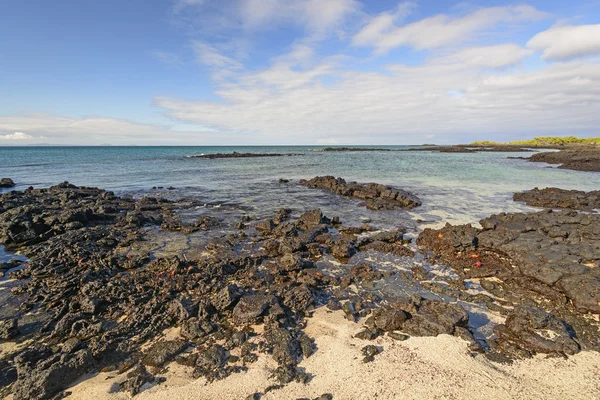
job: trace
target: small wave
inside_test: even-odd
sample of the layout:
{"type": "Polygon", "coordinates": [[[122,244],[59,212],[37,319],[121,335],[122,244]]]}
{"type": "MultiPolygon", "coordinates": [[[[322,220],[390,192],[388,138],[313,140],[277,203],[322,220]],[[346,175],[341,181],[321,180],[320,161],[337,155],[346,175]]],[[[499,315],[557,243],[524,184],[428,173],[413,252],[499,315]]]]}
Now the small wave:
{"type": "Polygon", "coordinates": [[[194,155],[190,155],[184,157],[186,158],[194,158],[198,157],[203,156],[206,154],[204,153],[200,153],[202,154],[194,155]]]}

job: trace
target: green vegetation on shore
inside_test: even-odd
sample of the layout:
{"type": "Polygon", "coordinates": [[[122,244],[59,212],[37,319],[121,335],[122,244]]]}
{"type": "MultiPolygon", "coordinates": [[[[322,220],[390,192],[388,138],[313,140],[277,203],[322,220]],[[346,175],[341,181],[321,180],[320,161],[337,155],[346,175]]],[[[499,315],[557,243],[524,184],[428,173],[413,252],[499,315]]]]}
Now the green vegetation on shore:
{"type": "Polygon", "coordinates": [[[578,138],[574,136],[569,136],[565,137],[535,137],[534,139],[528,140],[515,141],[504,143],[489,141],[477,141],[470,144],[474,145],[510,145],[533,146],[558,145],[577,144],[600,144],[600,138],[578,138]]]}

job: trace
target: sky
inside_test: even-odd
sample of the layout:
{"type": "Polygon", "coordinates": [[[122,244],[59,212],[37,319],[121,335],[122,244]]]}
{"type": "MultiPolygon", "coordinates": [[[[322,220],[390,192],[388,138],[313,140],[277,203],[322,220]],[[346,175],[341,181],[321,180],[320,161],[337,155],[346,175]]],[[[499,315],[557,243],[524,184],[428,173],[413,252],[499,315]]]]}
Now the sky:
{"type": "Polygon", "coordinates": [[[388,145],[431,143],[466,143],[476,140],[508,141],[546,135],[600,137],[600,0],[507,2],[492,1],[292,0],[0,0],[0,146],[37,144],[82,145],[388,145]]]}

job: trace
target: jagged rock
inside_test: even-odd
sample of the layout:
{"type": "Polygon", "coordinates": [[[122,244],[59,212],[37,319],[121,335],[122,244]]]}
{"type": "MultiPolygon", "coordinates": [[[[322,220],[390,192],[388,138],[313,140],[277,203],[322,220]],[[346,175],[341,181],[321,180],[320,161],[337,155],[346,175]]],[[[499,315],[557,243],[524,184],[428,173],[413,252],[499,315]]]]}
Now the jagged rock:
{"type": "Polygon", "coordinates": [[[64,343],[61,349],[62,352],[67,353],[72,353],[82,347],[82,341],[76,338],[71,338],[64,342],[64,343]]]}
{"type": "Polygon", "coordinates": [[[332,255],[337,259],[343,261],[347,261],[351,257],[357,252],[353,241],[346,239],[341,238],[336,240],[333,244],[331,248],[332,255]]]}
{"type": "Polygon", "coordinates": [[[375,323],[378,328],[384,331],[388,332],[397,330],[401,330],[403,323],[410,317],[405,312],[401,310],[391,309],[383,309],[378,312],[375,317],[375,323]]]}
{"type": "Polygon", "coordinates": [[[459,304],[448,304],[440,301],[428,300],[423,300],[416,313],[402,324],[402,331],[413,336],[436,336],[440,334],[453,334],[457,326],[465,327],[468,322],[468,314],[459,304]]]}
{"type": "Polygon", "coordinates": [[[283,305],[295,311],[302,312],[306,311],[313,305],[314,301],[314,297],[312,292],[308,285],[302,284],[304,285],[297,286],[285,293],[283,297],[283,305]]]}
{"type": "Polygon", "coordinates": [[[18,330],[17,319],[15,318],[0,320],[0,339],[5,340],[10,340],[16,337],[19,332],[18,330]]]}
{"type": "Polygon", "coordinates": [[[42,347],[26,350],[15,358],[18,376],[13,393],[14,400],[46,399],[50,398],[59,392],[65,389],[73,382],[85,374],[95,363],[89,350],[83,349],[71,354],[54,354],[47,348],[42,347]]]}
{"type": "Polygon", "coordinates": [[[560,298],[566,295],[580,312],[600,312],[600,274],[597,268],[600,262],[600,214],[581,214],[574,211],[553,212],[548,210],[542,212],[527,214],[503,214],[495,215],[480,221],[483,229],[478,229],[469,225],[455,226],[447,226],[438,230],[426,229],[419,236],[417,242],[420,246],[433,251],[462,275],[469,278],[514,276],[513,284],[528,287],[531,280],[537,281],[538,291],[546,293],[550,300],[563,302],[560,298]]]}
{"type": "Polygon", "coordinates": [[[227,367],[226,365],[230,357],[229,353],[226,349],[219,345],[215,344],[199,355],[197,359],[195,372],[197,376],[204,376],[209,382],[223,378],[233,371],[232,367],[227,367]]]}
{"type": "Polygon", "coordinates": [[[165,379],[163,377],[159,380],[154,377],[151,373],[149,373],[143,365],[139,365],[127,374],[127,379],[119,384],[119,390],[123,392],[128,392],[132,397],[140,393],[141,389],[145,384],[150,383],[158,382],[165,379]]]}
{"type": "Polygon", "coordinates": [[[272,219],[268,219],[254,225],[255,229],[259,230],[260,231],[264,231],[269,232],[273,230],[276,226],[272,219]]]}
{"type": "Polygon", "coordinates": [[[374,361],[374,357],[380,353],[380,351],[378,347],[373,345],[366,345],[368,346],[364,346],[361,350],[361,353],[364,355],[363,362],[366,363],[374,361]]]}
{"type": "Polygon", "coordinates": [[[154,344],[146,353],[142,359],[142,363],[145,365],[155,367],[159,367],[172,360],[177,355],[187,348],[187,342],[180,340],[171,340],[167,341],[162,341],[154,344]]]}
{"type": "Polygon", "coordinates": [[[380,336],[381,335],[381,331],[377,328],[371,329],[372,328],[367,328],[357,333],[354,337],[363,340],[373,340],[380,336]]]}
{"type": "Polygon", "coordinates": [[[199,355],[196,364],[199,367],[206,369],[216,369],[221,368],[225,366],[229,357],[229,354],[226,349],[219,345],[215,344],[205,351],[199,355]]]}
{"type": "Polygon", "coordinates": [[[580,345],[574,340],[575,336],[573,330],[566,323],[555,316],[540,309],[535,307],[525,306],[518,306],[509,314],[504,325],[498,325],[494,328],[494,332],[499,336],[499,343],[506,342],[523,350],[532,354],[539,353],[553,353],[573,355],[580,351],[580,345]]]}
{"type": "Polygon", "coordinates": [[[303,214],[298,218],[297,223],[298,228],[302,230],[307,230],[311,228],[319,226],[319,225],[328,223],[328,221],[323,215],[320,209],[316,209],[314,210],[308,211],[303,214]]]}
{"type": "Polygon", "coordinates": [[[184,296],[180,296],[180,297],[171,301],[168,306],[167,313],[176,321],[182,321],[190,318],[193,316],[198,314],[199,306],[197,301],[194,301],[184,296]]]}
{"type": "Polygon", "coordinates": [[[300,345],[290,332],[283,328],[275,328],[268,331],[265,335],[270,346],[272,346],[272,355],[276,362],[281,365],[296,365],[301,351],[300,345]]]}
{"type": "Polygon", "coordinates": [[[196,318],[190,318],[182,323],[180,332],[181,336],[188,340],[192,340],[201,337],[205,336],[207,334],[211,333],[214,329],[213,325],[209,322],[205,320],[199,320],[196,318]]]}
{"type": "Polygon", "coordinates": [[[258,294],[254,294],[242,297],[234,308],[232,317],[236,322],[241,324],[253,322],[265,312],[271,305],[276,303],[277,301],[275,297],[271,295],[258,294]]]}
{"type": "Polygon", "coordinates": [[[221,311],[228,308],[233,306],[237,300],[242,296],[242,292],[236,284],[230,284],[218,292],[217,296],[214,298],[213,303],[217,310],[221,311]]]}
{"type": "Polygon", "coordinates": [[[315,265],[309,260],[304,259],[300,254],[285,254],[279,259],[279,264],[287,271],[299,271],[306,268],[311,268],[315,265]]]}
{"type": "Polygon", "coordinates": [[[409,339],[410,337],[407,335],[397,332],[388,332],[388,334],[387,335],[393,339],[399,341],[404,341],[409,339]]]}

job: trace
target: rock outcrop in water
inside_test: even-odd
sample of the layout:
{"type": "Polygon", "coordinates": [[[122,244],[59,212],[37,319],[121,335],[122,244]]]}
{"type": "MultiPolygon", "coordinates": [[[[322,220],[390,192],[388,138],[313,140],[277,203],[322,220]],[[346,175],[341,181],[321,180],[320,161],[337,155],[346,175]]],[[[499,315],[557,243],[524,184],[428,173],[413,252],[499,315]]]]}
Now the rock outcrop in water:
{"type": "Polygon", "coordinates": [[[299,183],[310,188],[322,189],[346,197],[352,197],[364,200],[367,208],[374,210],[380,210],[385,209],[389,210],[401,208],[410,209],[421,205],[420,199],[416,196],[406,191],[377,183],[363,183],[351,182],[347,183],[344,179],[331,176],[319,176],[309,180],[301,179],[299,183]]]}
{"type": "Polygon", "coordinates": [[[448,146],[434,145],[421,145],[423,146],[414,148],[399,150],[402,151],[406,151],[410,152],[419,151],[429,151],[443,153],[468,153],[491,152],[507,152],[511,153],[518,152],[528,152],[532,150],[519,146],[509,145],[489,145],[485,146],[477,145],[452,145],[448,146]]]}
{"type": "Polygon", "coordinates": [[[536,188],[522,193],[515,193],[513,197],[515,201],[523,202],[531,206],[547,208],[558,208],[590,211],[596,209],[600,209],[600,191],[593,191],[587,192],[575,190],[568,190],[556,188],[547,188],[543,189],[536,188]]]}
{"type": "Polygon", "coordinates": [[[574,211],[553,212],[549,210],[532,214],[500,214],[481,220],[482,230],[468,225],[454,226],[448,225],[440,230],[428,229],[420,234],[417,242],[419,246],[431,252],[439,261],[447,264],[466,279],[482,279],[481,286],[508,304],[525,305],[510,312],[506,324],[495,328],[499,338],[491,344],[497,350],[517,356],[539,352],[572,354],[582,348],[600,350],[599,324],[592,318],[586,318],[585,313],[600,314],[600,214],[580,214],[574,211]]]}
{"type": "Polygon", "coordinates": [[[392,151],[391,149],[377,148],[367,148],[345,147],[328,147],[323,149],[322,150],[322,151],[329,152],[360,152],[379,151],[392,151]]]}
{"type": "Polygon", "coordinates": [[[190,156],[187,158],[204,158],[208,159],[231,158],[247,158],[270,157],[276,157],[295,156],[299,156],[302,154],[290,153],[286,154],[278,153],[244,153],[235,152],[231,153],[226,153],[206,154],[190,156]]]}
{"type": "Polygon", "coordinates": [[[0,181],[0,188],[11,188],[16,186],[12,179],[8,178],[1,178],[0,181]]]}
{"type": "Polygon", "coordinates": [[[545,162],[551,164],[560,164],[557,168],[564,169],[568,169],[581,171],[600,172],[600,148],[590,147],[591,148],[562,150],[555,152],[545,152],[537,153],[528,158],[529,161],[534,162],[545,162]]]}

